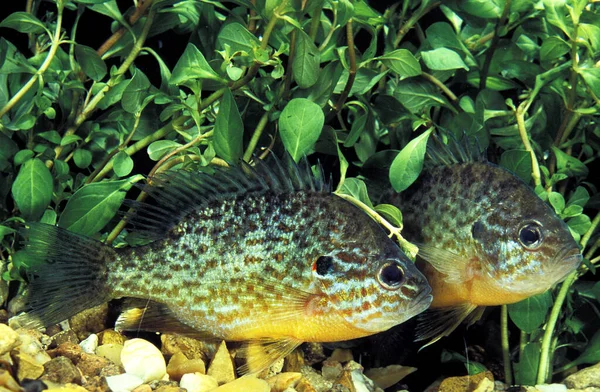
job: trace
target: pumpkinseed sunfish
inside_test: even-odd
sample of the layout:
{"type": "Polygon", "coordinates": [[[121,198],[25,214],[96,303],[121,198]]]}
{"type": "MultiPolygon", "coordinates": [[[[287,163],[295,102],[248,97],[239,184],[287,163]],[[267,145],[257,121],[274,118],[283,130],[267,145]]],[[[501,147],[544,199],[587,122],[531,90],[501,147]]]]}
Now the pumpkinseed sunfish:
{"type": "Polygon", "coordinates": [[[26,230],[26,250],[37,263],[30,273],[28,312],[17,317],[19,324],[29,327],[47,326],[61,321],[83,310],[115,298],[125,297],[141,299],[148,307],[126,311],[117,323],[117,328],[178,333],[203,339],[245,342],[248,362],[240,372],[257,372],[289,353],[303,342],[323,342],[347,340],[384,331],[424,311],[432,302],[430,286],[414,264],[369,216],[348,202],[331,193],[328,185],[314,177],[308,164],[298,165],[274,159],[275,163],[216,170],[214,175],[184,171],[170,172],[153,180],[154,185],[144,189],[155,200],[151,203],[139,203],[128,220],[133,229],[152,242],[145,246],[117,249],[57,227],[35,223],[26,230]]]}
{"type": "Polygon", "coordinates": [[[558,217],[550,206],[540,199],[526,183],[510,172],[489,162],[466,158],[435,146],[429,149],[431,161],[414,184],[400,194],[392,191],[385,192],[380,202],[397,206],[403,214],[403,237],[419,246],[417,265],[427,278],[432,288],[433,300],[430,312],[424,314],[417,332],[417,340],[433,339],[431,343],[449,334],[465,320],[472,324],[480,318],[486,306],[510,304],[546,291],[579,266],[582,259],[579,248],[563,220],[558,217]]]}

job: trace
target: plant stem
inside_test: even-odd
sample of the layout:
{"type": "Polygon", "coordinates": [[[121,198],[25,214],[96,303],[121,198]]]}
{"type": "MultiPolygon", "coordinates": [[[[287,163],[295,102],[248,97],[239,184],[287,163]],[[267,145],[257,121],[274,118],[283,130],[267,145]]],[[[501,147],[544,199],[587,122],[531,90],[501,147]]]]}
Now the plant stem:
{"type": "Polygon", "coordinates": [[[349,95],[355,80],[357,70],[356,59],[356,54],[354,44],[352,22],[351,18],[346,25],[347,40],[348,46],[348,51],[350,62],[349,76],[346,85],[334,107],[334,112],[337,113],[341,110],[346,100],[349,95]]]}
{"type": "Polygon", "coordinates": [[[268,123],[269,116],[269,112],[265,112],[259,121],[246,150],[243,156],[243,160],[246,162],[249,162],[253,155],[257,144],[265,128],[268,123]]]}
{"type": "Polygon", "coordinates": [[[314,42],[318,33],[323,6],[323,0],[319,0],[320,2],[313,12],[313,16],[311,20],[309,35],[314,42]]]}
{"type": "Polygon", "coordinates": [[[399,29],[394,41],[394,48],[398,47],[398,46],[404,37],[421,18],[435,8],[436,8],[443,2],[439,1],[426,5],[427,2],[423,1],[420,6],[406,22],[399,29]]]}
{"type": "Polygon", "coordinates": [[[530,153],[532,164],[532,177],[534,181],[535,186],[541,186],[541,177],[539,165],[534,151],[529,140],[529,136],[525,126],[524,116],[525,112],[525,106],[527,101],[525,101],[519,105],[515,112],[516,119],[520,135],[524,146],[526,150],[530,153]]]}
{"type": "Polygon", "coordinates": [[[486,81],[488,74],[492,58],[497,46],[500,39],[500,29],[506,24],[511,5],[512,0],[506,0],[504,7],[503,12],[496,25],[494,31],[494,35],[490,47],[487,52],[482,69],[480,79],[480,90],[486,89],[486,81]]]}
{"type": "Polygon", "coordinates": [[[180,152],[185,150],[197,144],[201,141],[213,135],[213,131],[210,131],[203,134],[199,135],[195,138],[186,144],[179,147],[173,150],[162,158],[159,161],[153,168],[148,175],[148,178],[151,180],[153,176],[157,173],[163,164],[169,159],[180,152]]]}
{"type": "Polygon", "coordinates": [[[521,330],[520,332],[519,351],[519,361],[523,360],[522,359],[524,350],[527,343],[527,333],[521,330]]]}
{"type": "Polygon", "coordinates": [[[58,2],[58,9],[55,33],[48,54],[40,67],[34,75],[32,75],[28,82],[23,85],[20,89],[7,103],[0,111],[0,119],[6,114],[22,99],[38,80],[47,70],[55,56],[61,42],[60,40],[63,17],[63,7],[62,2],[58,2]]]}
{"type": "Polygon", "coordinates": [[[503,355],[503,359],[505,378],[505,383],[508,385],[512,385],[513,381],[511,364],[510,357],[510,350],[508,332],[508,316],[507,305],[501,305],[501,318],[500,322],[501,326],[501,342],[503,355]]]}
{"type": "Polygon", "coordinates": [[[581,249],[585,249],[589,240],[596,229],[600,223],[600,212],[596,214],[596,215],[592,222],[591,226],[581,239],[580,242],[581,249]]]}
{"type": "Polygon", "coordinates": [[[456,95],[443,83],[438,79],[432,75],[426,72],[422,72],[421,76],[429,81],[435,85],[442,90],[443,93],[449,97],[453,104],[457,105],[458,103],[458,99],[456,95]]]}
{"type": "MultiPolygon", "coordinates": [[[[125,34],[127,30],[126,28],[122,26],[105,41],[96,52],[100,56],[104,55],[107,51],[115,45],[125,34]]],[[[129,24],[134,25],[144,14],[148,7],[152,4],[153,0],[142,0],[138,5],[134,12],[129,19],[129,24]]]]}
{"type": "Polygon", "coordinates": [[[574,283],[578,275],[578,271],[573,271],[565,280],[562,284],[554,303],[547,323],[546,324],[542,342],[540,357],[536,384],[542,384],[546,382],[550,367],[552,354],[550,348],[552,343],[552,339],[555,327],[559,317],[562,306],[566,298],[571,285],[574,283]]]}

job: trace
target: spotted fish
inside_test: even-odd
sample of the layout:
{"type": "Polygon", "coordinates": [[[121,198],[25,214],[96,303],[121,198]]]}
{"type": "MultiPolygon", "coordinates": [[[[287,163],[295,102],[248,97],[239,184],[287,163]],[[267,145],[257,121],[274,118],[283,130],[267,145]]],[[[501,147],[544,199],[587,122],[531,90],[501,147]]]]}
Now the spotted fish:
{"type": "Polygon", "coordinates": [[[450,333],[465,320],[472,323],[478,319],[486,306],[509,304],[546,291],[579,266],[582,259],[579,248],[566,225],[545,202],[540,199],[526,183],[509,171],[473,156],[461,146],[462,142],[453,141],[461,153],[451,153],[453,146],[445,150],[436,145],[432,148],[430,139],[429,153],[431,161],[414,184],[400,194],[391,190],[384,193],[381,202],[395,205],[402,211],[404,228],[402,234],[419,247],[417,265],[427,278],[432,288],[434,297],[430,312],[424,314],[417,332],[419,340],[433,339],[432,342],[450,333]]]}
{"type": "Polygon", "coordinates": [[[275,159],[273,164],[260,163],[255,167],[219,169],[213,174],[183,171],[171,172],[154,179],[154,185],[144,189],[155,200],[137,205],[128,220],[134,230],[150,242],[144,246],[118,249],[56,227],[42,224],[30,224],[26,234],[26,250],[37,266],[30,271],[30,294],[27,312],[18,317],[19,324],[30,327],[47,326],[61,321],[82,310],[115,298],[127,297],[141,299],[146,306],[128,310],[117,321],[120,330],[144,330],[178,333],[203,339],[246,342],[244,352],[251,353],[241,373],[260,371],[304,342],[323,342],[347,340],[384,331],[424,311],[431,302],[430,288],[423,275],[374,221],[355,206],[331,193],[328,185],[314,177],[309,166],[275,159]]]}

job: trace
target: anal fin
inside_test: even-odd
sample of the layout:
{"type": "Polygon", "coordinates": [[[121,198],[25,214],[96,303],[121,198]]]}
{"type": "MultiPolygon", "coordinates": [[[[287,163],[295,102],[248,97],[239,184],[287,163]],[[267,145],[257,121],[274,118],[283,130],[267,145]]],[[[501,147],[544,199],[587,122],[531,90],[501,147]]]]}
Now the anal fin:
{"type": "Polygon", "coordinates": [[[418,324],[416,332],[416,341],[429,340],[421,349],[434,343],[453,332],[463,321],[467,321],[469,326],[473,324],[481,318],[485,307],[479,307],[470,303],[466,303],[455,307],[435,309],[430,309],[418,316],[418,324]]]}
{"type": "Polygon", "coordinates": [[[258,373],[272,365],[277,360],[286,356],[299,346],[302,342],[293,338],[285,338],[283,339],[263,339],[255,340],[244,343],[238,352],[238,357],[245,358],[245,363],[237,369],[240,375],[250,374],[254,374],[258,373]]]}

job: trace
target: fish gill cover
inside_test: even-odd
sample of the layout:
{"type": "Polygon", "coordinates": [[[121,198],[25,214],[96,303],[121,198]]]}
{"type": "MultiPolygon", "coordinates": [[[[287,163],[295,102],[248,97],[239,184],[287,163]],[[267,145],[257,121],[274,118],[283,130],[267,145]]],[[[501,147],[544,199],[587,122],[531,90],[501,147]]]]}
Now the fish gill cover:
{"type": "MultiPolygon", "coordinates": [[[[242,251],[262,269],[266,251],[252,233],[275,214],[270,206],[280,193],[265,190],[239,196],[248,189],[239,168],[231,183],[224,175],[187,174],[245,163],[257,169],[273,154],[324,166],[333,195],[296,187],[277,203],[289,203],[290,246],[308,242],[313,229],[322,237],[344,239],[345,230],[354,230],[370,253],[382,250],[359,230],[373,232],[376,221],[394,241],[409,258],[415,258],[434,290],[433,313],[445,321],[440,329],[424,314],[417,329],[422,338],[450,335],[418,353],[405,354],[408,363],[465,362],[461,333],[449,333],[465,319],[473,324],[465,333],[469,353],[481,346],[480,364],[466,363],[468,373],[491,368],[499,379],[528,385],[558,379],[572,367],[599,362],[599,285],[593,273],[599,259],[597,178],[593,175],[600,149],[598,120],[600,29],[597,1],[402,1],[397,3],[356,0],[198,2],[187,0],[117,2],[113,0],[34,0],[3,6],[0,32],[0,301],[10,316],[24,309],[23,297],[39,282],[63,283],[77,295],[96,288],[96,303],[138,289],[152,291],[157,278],[172,273],[159,265],[176,266],[183,250],[182,269],[191,267],[186,254],[242,251]],[[60,267],[64,250],[112,263],[82,263],[82,270],[105,276],[86,289],[77,278],[62,279],[75,265],[60,267]],[[56,255],[55,270],[22,248],[23,239],[32,234],[38,254],[56,255]],[[427,145],[439,139],[443,145],[465,139],[459,150],[427,153],[427,145]],[[121,287],[109,279],[140,265],[145,267],[121,287]],[[343,207],[344,214],[327,213],[326,200],[343,207]],[[197,247],[182,240],[200,228],[197,247]],[[242,215],[256,212],[236,233],[242,215]],[[164,241],[171,241],[180,247],[165,253],[164,241]],[[208,243],[227,234],[228,245],[208,243]],[[493,308],[475,323],[487,305],[493,308]],[[488,161],[466,159],[482,154],[488,161]]],[[[414,338],[412,328],[395,327],[392,335],[376,337],[385,344],[360,344],[366,363],[396,363],[414,338]]],[[[278,281],[294,299],[301,293],[295,275],[337,271],[345,256],[310,254],[312,264],[294,263],[278,281]]],[[[65,316],[65,304],[47,298],[49,322],[65,316]]],[[[400,280],[395,262],[377,280],[378,287],[400,280]]],[[[424,371],[414,377],[417,390],[440,373],[424,371]]],[[[156,320],[167,311],[156,303],[149,307],[156,320]]],[[[179,281],[187,291],[194,286],[186,273],[179,281]]],[[[135,320],[133,311],[121,318],[122,327],[135,320]]],[[[408,263],[393,245],[393,259],[408,263]]],[[[210,255],[218,265],[229,260],[210,255]]],[[[341,276],[322,286],[333,288],[341,276]]],[[[306,174],[306,162],[296,166],[306,174]]],[[[176,290],[172,283],[159,289],[176,290]]]]}

